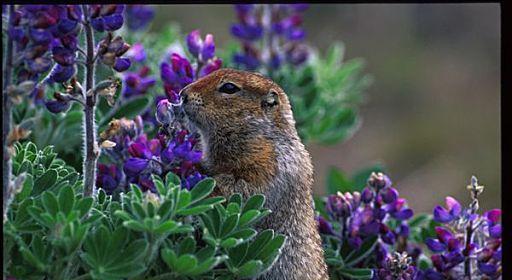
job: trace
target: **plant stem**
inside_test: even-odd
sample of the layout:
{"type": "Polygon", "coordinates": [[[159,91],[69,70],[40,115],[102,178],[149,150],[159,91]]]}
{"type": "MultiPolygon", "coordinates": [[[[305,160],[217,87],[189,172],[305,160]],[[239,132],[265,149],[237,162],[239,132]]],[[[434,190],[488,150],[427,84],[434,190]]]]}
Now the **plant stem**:
{"type": "Polygon", "coordinates": [[[471,260],[469,256],[469,247],[472,240],[473,228],[473,221],[470,221],[469,224],[466,229],[466,235],[465,250],[467,250],[467,256],[465,256],[464,267],[465,275],[467,278],[465,279],[471,280],[471,260]]]}
{"type": "MultiPolygon", "coordinates": [[[[6,63],[4,67],[3,78],[3,85],[2,102],[3,106],[2,111],[2,115],[3,123],[2,121],[3,161],[3,208],[4,222],[7,213],[8,205],[12,195],[10,176],[11,178],[12,164],[8,144],[8,136],[11,129],[12,109],[12,101],[6,90],[8,86],[12,83],[13,51],[13,41],[11,36],[7,35],[6,59],[6,63]]],[[[14,5],[9,5],[9,15],[8,24],[10,29],[12,25],[14,14],[14,5]]]]}
{"type": "Polygon", "coordinates": [[[92,196],[94,190],[96,174],[96,162],[99,155],[99,150],[97,145],[96,136],[95,115],[96,95],[94,92],[94,68],[95,64],[94,59],[94,40],[92,28],[89,19],[89,10],[87,5],[82,5],[83,14],[85,18],[84,27],[86,34],[86,65],[85,98],[84,115],[85,135],[84,166],[83,164],[84,182],[84,197],[92,196]]]}

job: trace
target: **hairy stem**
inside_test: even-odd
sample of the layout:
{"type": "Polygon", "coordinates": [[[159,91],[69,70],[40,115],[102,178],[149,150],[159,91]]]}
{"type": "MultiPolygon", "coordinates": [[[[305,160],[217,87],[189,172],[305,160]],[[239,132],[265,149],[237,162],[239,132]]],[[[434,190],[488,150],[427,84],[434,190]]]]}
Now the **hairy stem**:
{"type": "MultiPolygon", "coordinates": [[[[473,240],[473,233],[475,228],[474,225],[474,221],[470,220],[466,228],[465,245],[464,253],[465,257],[464,264],[464,269],[465,279],[470,280],[472,279],[471,256],[470,255],[470,246],[473,240]]],[[[472,192],[472,201],[470,205],[470,216],[476,213],[479,207],[478,198],[480,191],[477,189],[478,185],[476,179],[473,179],[472,182],[473,187],[472,192]]]]}
{"type": "MultiPolygon", "coordinates": [[[[12,165],[8,140],[8,136],[11,129],[12,109],[12,102],[10,97],[9,97],[6,88],[12,83],[13,59],[13,41],[11,36],[7,35],[6,57],[3,75],[3,84],[2,105],[3,103],[2,113],[3,125],[2,123],[3,159],[3,206],[4,222],[7,213],[8,205],[12,195],[10,178],[11,176],[12,165]]],[[[9,29],[12,25],[14,14],[14,5],[9,5],[9,17],[8,21],[9,29]]]]}
{"type": "MultiPolygon", "coordinates": [[[[466,235],[465,250],[469,251],[469,247],[472,240],[473,228],[473,221],[470,221],[466,229],[466,235]]],[[[471,260],[468,252],[468,256],[465,256],[464,266],[464,270],[466,278],[466,279],[470,280],[472,279],[471,272],[471,260]]]]}
{"type": "Polygon", "coordinates": [[[83,13],[85,17],[84,27],[86,36],[86,65],[85,98],[84,115],[85,137],[84,162],[83,166],[84,180],[84,197],[92,196],[94,189],[96,174],[96,162],[99,155],[99,150],[97,145],[96,136],[95,116],[96,96],[94,92],[94,68],[95,64],[94,59],[94,40],[92,28],[89,21],[89,11],[87,5],[82,5],[83,13]]]}

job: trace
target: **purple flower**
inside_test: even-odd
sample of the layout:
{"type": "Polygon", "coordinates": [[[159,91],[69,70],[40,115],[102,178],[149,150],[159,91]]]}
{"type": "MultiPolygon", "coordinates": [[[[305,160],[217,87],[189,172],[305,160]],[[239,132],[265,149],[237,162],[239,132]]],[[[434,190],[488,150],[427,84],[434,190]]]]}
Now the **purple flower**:
{"type": "Polygon", "coordinates": [[[52,51],[54,61],[63,66],[69,66],[74,64],[75,62],[75,54],[73,50],[63,47],[61,47],[57,46],[59,47],[54,47],[52,51]]]}
{"type": "Polygon", "coordinates": [[[143,65],[137,73],[132,72],[128,72],[123,75],[123,88],[122,95],[127,98],[134,96],[145,95],[151,87],[155,85],[156,81],[152,76],[148,76],[149,72],[149,68],[143,65]]]}
{"type": "Polygon", "coordinates": [[[194,30],[188,34],[186,38],[186,41],[189,52],[195,57],[198,57],[200,52],[203,47],[203,42],[200,36],[200,34],[199,30],[194,30]]]}
{"type": "Polygon", "coordinates": [[[370,203],[374,198],[374,193],[372,189],[368,187],[365,187],[363,190],[362,195],[361,193],[361,198],[364,203],[370,203]]]}
{"type": "Polygon", "coordinates": [[[217,58],[215,58],[210,60],[209,60],[207,64],[202,67],[199,73],[199,77],[203,77],[208,75],[213,72],[221,68],[222,66],[222,60],[217,58]]]}
{"type": "Polygon", "coordinates": [[[129,58],[119,57],[117,59],[116,57],[115,63],[113,67],[117,72],[121,72],[125,71],[130,67],[131,63],[129,58]]]}
{"type": "Polygon", "coordinates": [[[96,182],[97,187],[104,189],[107,194],[111,194],[116,188],[120,186],[122,178],[122,172],[115,164],[107,165],[100,163],[98,165],[98,173],[97,177],[96,182]]]}
{"type": "Polygon", "coordinates": [[[436,206],[433,211],[434,220],[441,223],[447,223],[455,219],[461,215],[462,209],[460,203],[452,197],[448,196],[445,201],[446,203],[447,208],[443,208],[442,206],[436,206]]]}
{"type": "Polygon", "coordinates": [[[203,175],[196,171],[187,177],[183,180],[181,182],[182,188],[190,190],[191,189],[199,182],[205,178],[207,177],[203,175]]]}
{"type": "Polygon", "coordinates": [[[372,172],[369,179],[368,180],[368,185],[373,188],[377,190],[380,190],[391,186],[392,183],[388,176],[384,174],[379,172],[379,173],[372,172]]]}
{"type": "Polygon", "coordinates": [[[94,29],[99,32],[108,31],[114,31],[122,27],[124,22],[123,13],[124,9],[124,5],[89,5],[91,16],[91,24],[94,29]]]}
{"type": "Polygon", "coordinates": [[[191,65],[189,61],[185,58],[175,53],[171,53],[170,63],[163,62],[160,66],[161,73],[161,77],[164,83],[170,86],[170,89],[174,90],[175,92],[179,92],[182,88],[191,83],[194,79],[194,73],[191,65]]]}
{"type": "Polygon", "coordinates": [[[134,61],[139,63],[145,61],[146,57],[146,53],[144,48],[142,44],[140,43],[135,43],[126,53],[125,55],[134,61]]]}
{"type": "Polygon", "coordinates": [[[60,83],[64,82],[70,79],[75,73],[75,67],[73,66],[61,66],[60,64],[56,64],[50,73],[49,78],[51,82],[60,83]]]}
{"type": "Polygon", "coordinates": [[[45,101],[45,105],[48,110],[49,111],[56,114],[59,113],[66,111],[70,108],[70,103],[65,101],[55,100],[48,100],[50,101],[45,101]]]}
{"type": "Polygon", "coordinates": [[[237,23],[231,25],[230,30],[231,34],[238,39],[239,39],[244,51],[234,54],[233,61],[249,70],[255,70],[261,66],[266,67],[267,71],[279,69],[283,64],[284,60],[294,65],[299,65],[305,62],[308,57],[309,51],[302,42],[305,38],[306,34],[302,27],[302,14],[306,9],[308,5],[299,5],[295,9],[294,6],[278,4],[276,5],[235,5],[235,9],[238,21],[237,23]],[[273,43],[269,44],[259,44],[263,38],[273,43]],[[264,47],[258,48],[259,45],[264,47]],[[265,15],[269,15],[268,19],[265,15]]]}
{"type": "Polygon", "coordinates": [[[148,159],[138,158],[130,158],[125,162],[123,170],[129,176],[135,176],[141,173],[149,165],[149,161],[148,159]]]}
{"type": "Polygon", "coordinates": [[[263,29],[261,26],[253,24],[233,24],[231,27],[231,34],[234,36],[243,40],[252,41],[257,40],[261,38],[263,34],[263,29]]]}
{"type": "Polygon", "coordinates": [[[154,17],[155,13],[154,8],[148,5],[127,5],[126,8],[127,28],[133,31],[137,31],[145,29],[154,17]]]}
{"type": "Polygon", "coordinates": [[[213,36],[210,34],[206,34],[204,42],[201,38],[199,30],[194,30],[188,34],[186,38],[187,47],[189,51],[199,62],[204,63],[211,59],[215,57],[215,45],[213,36]]]}
{"type": "Polygon", "coordinates": [[[331,224],[325,219],[321,216],[316,216],[315,218],[318,224],[318,228],[320,232],[320,233],[328,235],[334,235],[332,224],[331,224]]]}

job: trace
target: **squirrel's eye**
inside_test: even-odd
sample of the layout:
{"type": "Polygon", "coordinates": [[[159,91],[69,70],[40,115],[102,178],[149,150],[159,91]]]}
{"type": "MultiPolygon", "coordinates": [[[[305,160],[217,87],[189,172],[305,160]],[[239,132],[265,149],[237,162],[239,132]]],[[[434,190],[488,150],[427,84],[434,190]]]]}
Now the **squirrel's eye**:
{"type": "Polygon", "coordinates": [[[233,94],[241,90],[240,89],[240,88],[233,84],[228,82],[228,83],[223,84],[219,89],[219,92],[222,92],[228,94],[233,94]]]}

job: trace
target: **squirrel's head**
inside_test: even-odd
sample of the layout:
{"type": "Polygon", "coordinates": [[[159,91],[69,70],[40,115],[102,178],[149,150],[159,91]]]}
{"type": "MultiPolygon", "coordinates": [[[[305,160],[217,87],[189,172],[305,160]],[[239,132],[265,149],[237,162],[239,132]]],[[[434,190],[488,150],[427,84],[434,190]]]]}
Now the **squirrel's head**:
{"type": "Polygon", "coordinates": [[[207,133],[227,129],[231,132],[235,129],[247,132],[264,129],[288,129],[295,125],[287,96],[284,92],[276,83],[260,74],[256,73],[225,68],[214,72],[185,87],[181,92],[183,103],[183,108],[189,121],[201,131],[207,133]]]}

